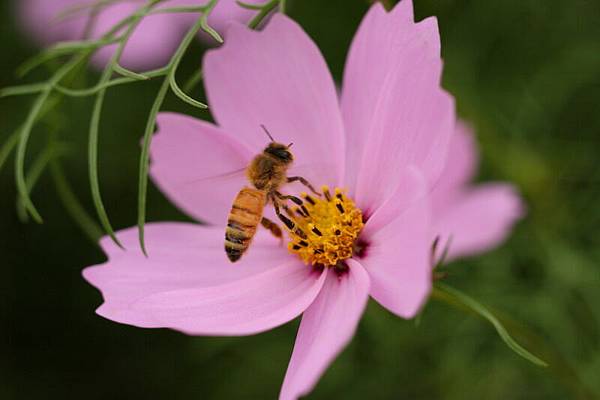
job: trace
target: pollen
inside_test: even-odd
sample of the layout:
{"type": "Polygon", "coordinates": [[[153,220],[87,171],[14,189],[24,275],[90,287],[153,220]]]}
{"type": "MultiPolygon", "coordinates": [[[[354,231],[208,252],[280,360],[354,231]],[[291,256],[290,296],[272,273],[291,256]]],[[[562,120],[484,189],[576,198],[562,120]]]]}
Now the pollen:
{"type": "Polygon", "coordinates": [[[290,252],[296,254],[307,264],[331,267],[340,266],[342,262],[352,256],[359,235],[364,225],[361,210],[357,208],[353,201],[346,196],[343,190],[336,188],[333,195],[327,186],[322,186],[323,196],[321,198],[304,193],[301,194],[303,204],[298,204],[292,208],[287,208],[286,212],[295,225],[292,229],[288,229],[290,240],[288,247],[290,252]]]}

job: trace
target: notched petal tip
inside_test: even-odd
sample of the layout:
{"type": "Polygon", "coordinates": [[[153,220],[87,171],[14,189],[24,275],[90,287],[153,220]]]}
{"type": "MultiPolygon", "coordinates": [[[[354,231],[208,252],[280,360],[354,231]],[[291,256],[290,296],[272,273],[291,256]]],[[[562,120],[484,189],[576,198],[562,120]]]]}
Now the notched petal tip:
{"type": "Polygon", "coordinates": [[[396,6],[392,8],[389,13],[397,18],[401,18],[409,22],[414,22],[414,8],[412,0],[401,0],[396,6]]]}

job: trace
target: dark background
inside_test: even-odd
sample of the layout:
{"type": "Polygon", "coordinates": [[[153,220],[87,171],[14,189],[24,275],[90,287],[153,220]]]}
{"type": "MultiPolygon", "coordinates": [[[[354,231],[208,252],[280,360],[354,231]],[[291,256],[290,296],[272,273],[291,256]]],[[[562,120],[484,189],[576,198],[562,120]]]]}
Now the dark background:
{"type": "MultiPolygon", "coordinates": [[[[396,318],[371,301],[352,344],[330,368],[309,398],[388,399],[545,399],[594,398],[600,391],[600,190],[600,1],[594,0],[414,0],[418,20],[433,14],[439,18],[446,69],[443,83],[456,97],[460,114],[475,125],[482,152],[481,180],[510,180],[520,187],[528,205],[528,214],[505,245],[485,255],[451,264],[449,283],[520,321],[540,337],[526,344],[551,362],[552,368],[537,368],[509,350],[486,322],[442,304],[430,301],[419,325],[396,318]]],[[[258,336],[239,338],[188,337],[168,330],[143,330],[110,322],[93,314],[101,295],[81,278],[82,267],[105,261],[102,252],[87,238],[66,211],[46,170],[33,190],[33,199],[45,219],[45,225],[19,222],[15,208],[13,156],[0,172],[0,399],[64,399],[187,398],[233,399],[276,398],[292,348],[298,321],[258,336]]],[[[100,169],[103,194],[109,215],[117,229],[136,224],[138,143],[157,84],[142,83],[111,90],[106,102],[100,141],[100,169]]],[[[338,82],[341,77],[346,51],[355,30],[368,5],[367,1],[297,1],[290,5],[290,13],[319,44],[338,82]]],[[[69,182],[88,211],[92,214],[85,159],[87,130],[92,98],[66,99],[51,117],[33,132],[28,166],[44,146],[49,132],[72,145],[70,154],[61,159],[69,182]]],[[[11,1],[0,0],[0,87],[22,83],[13,73],[18,65],[37,50],[16,25],[11,1]]],[[[23,120],[32,97],[0,99],[0,146],[23,120]]],[[[155,188],[150,187],[149,220],[185,219],[155,188]]],[[[203,48],[196,43],[183,64],[180,76],[187,77],[198,67],[203,48]]],[[[171,96],[164,107],[209,119],[208,114],[189,108],[171,96]]],[[[47,76],[43,69],[26,80],[32,82],[47,76]]],[[[82,85],[94,82],[98,75],[89,71],[82,85]]]]}

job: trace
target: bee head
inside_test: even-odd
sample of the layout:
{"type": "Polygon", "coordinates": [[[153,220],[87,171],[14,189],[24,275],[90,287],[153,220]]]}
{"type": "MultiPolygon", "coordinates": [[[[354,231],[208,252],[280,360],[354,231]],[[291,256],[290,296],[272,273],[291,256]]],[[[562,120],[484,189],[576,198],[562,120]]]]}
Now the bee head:
{"type": "Polygon", "coordinates": [[[276,142],[272,142],[265,148],[264,152],[270,155],[280,161],[286,164],[290,164],[293,160],[293,156],[289,149],[290,145],[285,145],[276,142]]]}

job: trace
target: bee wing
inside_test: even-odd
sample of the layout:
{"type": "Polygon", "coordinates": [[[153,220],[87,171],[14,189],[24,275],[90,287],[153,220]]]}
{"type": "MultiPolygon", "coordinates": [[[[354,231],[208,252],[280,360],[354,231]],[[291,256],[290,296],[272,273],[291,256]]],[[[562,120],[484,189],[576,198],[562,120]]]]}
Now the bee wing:
{"type": "Polygon", "coordinates": [[[206,184],[213,183],[213,184],[224,183],[231,180],[238,180],[245,176],[246,167],[241,167],[241,168],[215,175],[201,177],[188,180],[181,184],[189,185],[202,183],[206,184]]]}
{"type": "Polygon", "coordinates": [[[224,160],[222,164],[216,162],[197,169],[190,169],[186,164],[180,168],[164,168],[154,175],[153,180],[172,203],[194,219],[212,224],[225,226],[232,203],[236,195],[243,187],[249,185],[243,171],[247,165],[247,160],[224,160]]]}

